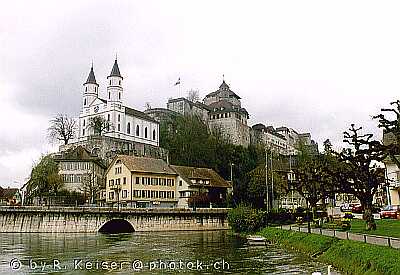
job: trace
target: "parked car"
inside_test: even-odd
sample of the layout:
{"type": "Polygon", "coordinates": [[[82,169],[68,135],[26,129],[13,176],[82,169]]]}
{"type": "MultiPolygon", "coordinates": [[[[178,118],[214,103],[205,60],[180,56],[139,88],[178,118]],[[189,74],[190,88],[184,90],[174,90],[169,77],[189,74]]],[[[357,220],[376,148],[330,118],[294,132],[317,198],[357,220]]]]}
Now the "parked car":
{"type": "MultiPolygon", "coordinates": [[[[351,210],[352,213],[361,214],[364,212],[364,209],[362,205],[360,204],[356,204],[355,206],[354,204],[351,210]]],[[[372,213],[380,213],[381,209],[378,206],[374,205],[372,207],[372,213]]]]}
{"type": "Polygon", "coordinates": [[[351,210],[352,213],[361,214],[363,213],[363,206],[360,204],[356,204],[355,206],[354,204],[351,210]]]}
{"type": "Polygon", "coordinates": [[[400,205],[389,205],[385,207],[384,207],[380,214],[381,219],[385,218],[389,218],[398,219],[396,218],[400,217],[400,205]]]}

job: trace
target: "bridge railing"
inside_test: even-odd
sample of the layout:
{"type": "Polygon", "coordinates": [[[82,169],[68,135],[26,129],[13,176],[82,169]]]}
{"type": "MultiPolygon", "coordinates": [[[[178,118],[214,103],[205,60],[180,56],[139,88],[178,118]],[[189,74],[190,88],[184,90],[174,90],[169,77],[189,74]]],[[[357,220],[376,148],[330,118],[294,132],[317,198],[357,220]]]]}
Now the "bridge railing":
{"type": "Polygon", "coordinates": [[[198,208],[194,209],[190,208],[144,208],[124,207],[116,208],[118,207],[98,206],[81,206],[77,207],[53,206],[0,206],[0,212],[63,212],[96,213],[96,212],[107,213],[167,213],[165,212],[172,213],[217,213],[226,214],[230,208],[198,208]]]}

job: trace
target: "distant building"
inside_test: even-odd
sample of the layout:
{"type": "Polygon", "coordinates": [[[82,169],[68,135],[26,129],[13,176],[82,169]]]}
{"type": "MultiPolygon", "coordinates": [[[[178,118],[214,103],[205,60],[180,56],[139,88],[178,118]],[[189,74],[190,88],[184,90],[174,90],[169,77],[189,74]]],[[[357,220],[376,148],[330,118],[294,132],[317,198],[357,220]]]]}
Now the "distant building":
{"type": "Polygon", "coordinates": [[[266,127],[266,126],[260,123],[252,126],[251,136],[251,140],[252,144],[258,144],[264,146],[269,149],[277,153],[285,155],[289,153],[288,150],[290,147],[286,139],[283,135],[279,133],[271,126],[266,127]]]}
{"type": "Polygon", "coordinates": [[[172,110],[163,108],[153,108],[151,109],[145,110],[144,113],[151,117],[160,123],[163,121],[168,120],[177,115],[182,115],[172,110]]]}
{"type": "Polygon", "coordinates": [[[124,207],[125,206],[141,208],[154,207],[176,207],[178,200],[176,196],[176,179],[177,173],[167,165],[165,161],[159,159],[118,155],[107,169],[106,176],[106,203],[110,205],[114,205],[118,204],[124,207]]]}
{"type": "Polygon", "coordinates": [[[249,115],[246,109],[241,106],[240,97],[230,89],[224,80],[217,91],[207,94],[203,101],[205,105],[207,105],[210,110],[208,114],[209,124],[210,128],[221,132],[231,143],[247,147],[250,143],[250,129],[246,122],[249,118],[249,115]]]}
{"type": "Polygon", "coordinates": [[[226,201],[226,197],[228,192],[232,187],[230,183],[225,180],[217,173],[214,170],[206,168],[201,168],[171,165],[170,167],[178,174],[177,183],[178,203],[177,207],[182,208],[195,207],[195,205],[189,205],[190,199],[196,196],[204,194],[206,196],[210,203],[216,206],[224,204],[226,201]]]}
{"type": "Polygon", "coordinates": [[[8,206],[17,205],[21,205],[22,201],[22,196],[19,189],[17,188],[4,188],[0,187],[0,205],[10,205],[8,206]]]}
{"type": "Polygon", "coordinates": [[[202,119],[202,121],[206,123],[208,120],[208,113],[210,110],[208,106],[200,102],[193,102],[185,98],[181,97],[182,98],[169,99],[167,103],[167,109],[175,112],[185,116],[190,115],[195,115],[202,119]]]}

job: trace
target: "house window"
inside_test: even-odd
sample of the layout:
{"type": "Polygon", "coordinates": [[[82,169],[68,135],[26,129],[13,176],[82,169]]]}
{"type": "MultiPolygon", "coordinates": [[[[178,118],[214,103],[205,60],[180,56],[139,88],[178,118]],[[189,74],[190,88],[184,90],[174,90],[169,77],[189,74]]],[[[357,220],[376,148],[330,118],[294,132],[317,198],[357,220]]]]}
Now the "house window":
{"type": "Polygon", "coordinates": [[[138,177],[136,177],[136,184],[139,184],[140,178],[138,177]]]}
{"type": "Polygon", "coordinates": [[[127,128],[127,133],[130,134],[130,124],[128,121],[127,128]]]}
{"type": "Polygon", "coordinates": [[[109,85],[111,85],[111,79],[109,82],[109,85]]]}
{"type": "Polygon", "coordinates": [[[108,93],[109,97],[108,96],[109,100],[111,97],[111,93],[110,92],[108,93]]]}
{"type": "Polygon", "coordinates": [[[121,80],[119,80],[119,85],[121,85],[121,80]]]}
{"type": "Polygon", "coordinates": [[[121,93],[119,93],[119,101],[121,98],[121,93]]]}
{"type": "Polygon", "coordinates": [[[126,184],[126,177],[124,177],[123,180],[123,184],[126,184]]]}
{"type": "Polygon", "coordinates": [[[179,186],[182,186],[182,180],[179,181],[179,186]]]}
{"type": "Polygon", "coordinates": [[[110,121],[110,114],[108,114],[107,117],[107,121],[110,121]]]}
{"type": "Polygon", "coordinates": [[[118,114],[118,122],[120,122],[120,114],[118,114]]]}
{"type": "Polygon", "coordinates": [[[86,97],[84,100],[84,104],[86,107],[87,102],[86,97]]]}
{"type": "Polygon", "coordinates": [[[136,127],[136,136],[139,136],[139,131],[140,133],[139,129],[140,131],[139,126],[138,124],[136,127]]]}
{"type": "Polygon", "coordinates": [[[147,138],[147,127],[145,127],[145,138],[147,138]]]}
{"type": "Polygon", "coordinates": [[[85,129],[83,129],[83,136],[85,136],[85,129]]]}
{"type": "Polygon", "coordinates": [[[83,120],[83,126],[85,126],[85,120],[83,120]]]}
{"type": "Polygon", "coordinates": [[[157,131],[153,130],[153,140],[156,140],[156,132],[157,131]]]}
{"type": "Polygon", "coordinates": [[[120,131],[120,124],[118,124],[118,131],[120,131]]]}
{"type": "Polygon", "coordinates": [[[122,198],[127,198],[127,190],[123,190],[122,193],[122,198]]]}

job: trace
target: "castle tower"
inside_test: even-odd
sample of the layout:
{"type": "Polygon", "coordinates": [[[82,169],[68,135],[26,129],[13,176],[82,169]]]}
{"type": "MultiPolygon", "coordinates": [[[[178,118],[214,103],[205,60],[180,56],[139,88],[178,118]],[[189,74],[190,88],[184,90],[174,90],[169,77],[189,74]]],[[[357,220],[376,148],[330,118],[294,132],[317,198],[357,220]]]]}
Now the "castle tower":
{"type": "Polygon", "coordinates": [[[122,100],[123,92],[122,83],[123,77],[121,76],[117,61],[117,59],[116,58],[112,69],[110,74],[107,78],[108,82],[107,91],[108,95],[108,101],[115,103],[122,104],[122,100]]]}
{"type": "Polygon", "coordinates": [[[96,81],[93,69],[93,65],[92,64],[87,80],[83,85],[84,87],[83,96],[83,100],[82,104],[83,108],[88,107],[98,96],[98,88],[99,86],[96,81]]]}

